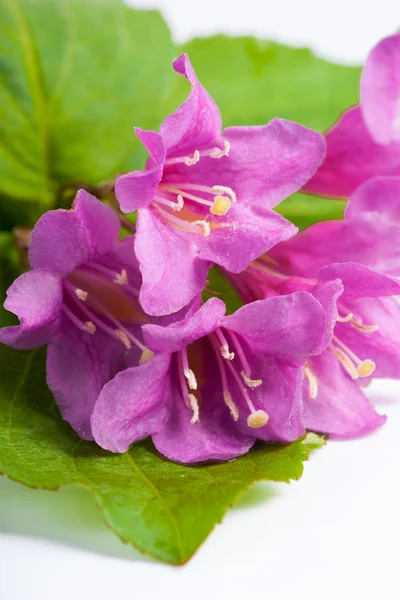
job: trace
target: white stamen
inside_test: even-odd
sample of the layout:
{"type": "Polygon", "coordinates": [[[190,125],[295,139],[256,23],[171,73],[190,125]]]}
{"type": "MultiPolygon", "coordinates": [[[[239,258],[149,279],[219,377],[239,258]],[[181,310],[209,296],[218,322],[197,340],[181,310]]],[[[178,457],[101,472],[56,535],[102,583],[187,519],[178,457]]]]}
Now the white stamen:
{"type": "Polygon", "coordinates": [[[265,411],[261,410],[258,410],[251,414],[250,414],[247,420],[247,425],[251,428],[258,428],[262,427],[267,424],[269,420],[269,416],[265,411]]]}
{"type": "Polygon", "coordinates": [[[191,166],[197,163],[200,159],[200,152],[197,150],[195,150],[193,156],[194,157],[186,157],[184,161],[185,165],[187,166],[191,166]]]}
{"type": "Polygon", "coordinates": [[[230,187],[218,185],[215,185],[210,189],[217,194],[224,194],[224,193],[230,196],[233,203],[237,202],[237,198],[235,193],[230,187]]]}
{"type": "Polygon", "coordinates": [[[193,412],[193,415],[191,419],[190,423],[193,424],[199,421],[199,406],[197,398],[192,394],[190,393],[189,392],[188,397],[190,407],[193,412]]]}
{"type": "Polygon", "coordinates": [[[230,143],[226,140],[224,140],[224,149],[222,150],[218,148],[215,148],[211,150],[208,154],[211,158],[218,159],[223,157],[229,155],[230,147],[230,143]]]}
{"type": "Polygon", "coordinates": [[[224,389],[223,394],[224,402],[229,409],[234,420],[234,421],[238,421],[239,417],[239,412],[237,407],[233,400],[231,395],[229,391],[224,389]]]}
{"type": "Polygon", "coordinates": [[[315,374],[311,368],[311,367],[306,365],[304,368],[304,375],[307,380],[308,380],[309,384],[309,394],[311,399],[315,399],[317,397],[318,393],[318,380],[315,374]]]}
{"type": "Polygon", "coordinates": [[[352,378],[354,380],[358,379],[359,375],[356,368],[350,358],[339,348],[332,346],[332,351],[339,360],[345,369],[352,378]]]}
{"type": "Polygon", "coordinates": [[[117,275],[113,281],[117,284],[120,285],[127,285],[128,283],[128,277],[126,269],[122,269],[120,273],[120,274],[117,275]]]}
{"type": "Polygon", "coordinates": [[[96,333],[96,327],[93,322],[89,321],[86,321],[84,324],[85,331],[90,334],[93,335],[96,333]]]}
{"type": "Polygon", "coordinates": [[[193,390],[197,390],[197,381],[194,372],[190,369],[184,369],[184,374],[187,380],[189,388],[193,390]]]}
{"type": "Polygon", "coordinates": [[[223,345],[220,349],[222,357],[225,359],[229,360],[233,360],[235,356],[235,353],[229,351],[229,347],[227,345],[223,345]]]}
{"type": "Polygon", "coordinates": [[[262,384],[262,380],[261,379],[253,380],[248,377],[248,376],[243,369],[240,373],[246,385],[251,388],[255,388],[261,385],[262,384]]]}
{"type": "Polygon", "coordinates": [[[119,329],[115,330],[115,332],[117,337],[124,345],[128,350],[131,349],[132,346],[130,341],[129,338],[125,332],[119,329]]]}
{"type": "Polygon", "coordinates": [[[207,222],[202,220],[198,220],[193,222],[194,225],[199,225],[197,226],[203,227],[203,235],[204,237],[208,237],[209,236],[211,231],[210,226],[211,225],[207,222]]]}
{"type": "Polygon", "coordinates": [[[88,296],[88,293],[82,289],[76,288],[75,291],[75,293],[78,299],[82,301],[86,301],[88,296]]]}
{"type": "Polygon", "coordinates": [[[182,210],[182,209],[184,206],[184,201],[182,195],[178,194],[177,198],[177,202],[175,206],[174,208],[173,206],[173,210],[178,211],[182,210]]]}

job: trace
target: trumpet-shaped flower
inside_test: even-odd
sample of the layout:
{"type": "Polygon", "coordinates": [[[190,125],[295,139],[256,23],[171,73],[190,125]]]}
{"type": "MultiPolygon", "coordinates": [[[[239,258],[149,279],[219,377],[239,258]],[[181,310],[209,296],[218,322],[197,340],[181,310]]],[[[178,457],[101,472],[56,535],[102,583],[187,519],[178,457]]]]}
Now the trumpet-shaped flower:
{"type": "Polygon", "coordinates": [[[90,417],[95,403],[103,385],[121,369],[138,361],[145,348],[141,340],[141,325],[147,320],[137,301],[141,278],[133,250],[133,236],[117,241],[120,230],[119,218],[111,209],[81,189],[71,210],[49,211],[36,223],[29,248],[29,260],[33,269],[20,276],[10,287],[4,307],[19,317],[21,325],[6,327],[0,330],[0,342],[21,349],[29,349],[49,344],[47,355],[47,382],[54,394],[62,415],[83,439],[92,439],[90,417]]]}
{"type": "Polygon", "coordinates": [[[308,387],[304,392],[306,427],[340,437],[349,437],[367,432],[384,422],[384,418],[376,413],[363,394],[359,384],[371,377],[398,377],[400,372],[400,310],[398,297],[400,293],[400,201],[400,178],[376,178],[362,185],[350,200],[344,220],[321,223],[312,226],[292,239],[277,246],[258,260],[253,262],[245,272],[234,277],[234,282],[242,296],[248,301],[306,289],[314,294],[325,308],[327,323],[325,340],[319,353],[309,359],[305,370],[308,387]],[[327,294],[327,283],[331,286],[331,293],[327,294]]]}
{"type": "Polygon", "coordinates": [[[304,188],[308,192],[330,197],[349,197],[360,184],[375,176],[400,175],[400,33],[384,39],[375,46],[369,55],[362,73],[360,88],[361,104],[347,110],[326,134],[327,151],[326,157],[321,166],[304,188]]]}
{"type": "Polygon", "coordinates": [[[320,342],[324,327],[324,314],[320,303],[308,292],[301,292],[251,303],[230,316],[225,316],[225,305],[220,299],[212,298],[195,311],[190,311],[184,319],[166,326],[151,324],[142,326],[146,346],[156,354],[144,364],[124,370],[103,387],[93,413],[92,426],[95,439],[100,446],[116,452],[125,452],[132,442],[149,435],[160,452],[172,460],[188,463],[210,460],[229,460],[248,451],[257,438],[269,441],[293,441],[305,432],[301,389],[306,362],[320,342]]]}
{"type": "Polygon", "coordinates": [[[154,131],[134,130],[150,156],[145,169],[121,175],[116,184],[116,195],[123,213],[138,210],[135,248],[143,278],[140,301],[146,313],[156,315],[170,314],[184,306],[202,290],[210,264],[217,263],[232,272],[239,272],[258,256],[280,241],[287,239],[296,232],[296,228],[271,209],[287,196],[296,191],[311,177],[323,159],[325,148],[323,136],[292,122],[275,119],[265,126],[253,127],[231,127],[221,131],[221,117],[217,106],[198,81],[187,55],[183,54],[174,61],[174,69],[191,83],[191,91],[186,101],[172,114],[165,119],[158,133],[154,131]]]}

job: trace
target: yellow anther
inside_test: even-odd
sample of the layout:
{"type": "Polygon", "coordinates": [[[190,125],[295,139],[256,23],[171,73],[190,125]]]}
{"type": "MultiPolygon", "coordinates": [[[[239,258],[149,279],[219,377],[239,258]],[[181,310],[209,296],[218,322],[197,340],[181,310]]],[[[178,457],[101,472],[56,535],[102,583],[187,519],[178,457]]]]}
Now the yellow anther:
{"type": "Polygon", "coordinates": [[[194,373],[191,369],[187,369],[184,373],[188,383],[189,388],[193,390],[196,390],[197,388],[197,381],[194,373]]]}
{"type": "Polygon", "coordinates": [[[262,427],[267,424],[269,420],[269,416],[265,411],[261,410],[258,410],[251,414],[250,414],[247,420],[247,425],[251,428],[258,428],[262,427]]]}
{"type": "Polygon", "coordinates": [[[237,407],[233,400],[231,395],[229,391],[225,390],[224,389],[223,395],[224,401],[226,405],[229,409],[234,420],[234,421],[238,421],[239,417],[239,412],[237,407]]]}
{"type": "Polygon", "coordinates": [[[184,201],[182,195],[178,194],[180,195],[177,195],[177,201],[172,207],[174,211],[181,211],[184,206],[184,201]]]}
{"type": "Polygon", "coordinates": [[[92,335],[94,335],[96,332],[96,327],[92,321],[87,321],[84,323],[85,331],[88,333],[92,335]]]}
{"type": "Polygon", "coordinates": [[[230,199],[225,196],[224,196],[219,195],[214,198],[214,202],[210,209],[210,212],[215,215],[222,216],[226,214],[229,210],[231,206],[231,202],[230,199]]]}
{"type": "Polygon", "coordinates": [[[376,367],[375,362],[369,359],[364,359],[357,367],[357,372],[360,377],[367,377],[371,375],[374,371],[376,367]]]}
{"type": "Polygon", "coordinates": [[[248,387],[253,388],[260,386],[262,384],[262,380],[260,379],[254,380],[249,378],[243,369],[241,372],[241,375],[245,383],[248,387]]]}
{"type": "Polygon", "coordinates": [[[208,237],[209,236],[211,231],[210,224],[206,221],[198,220],[200,221],[194,221],[193,224],[203,228],[203,232],[202,233],[204,237],[208,237]]]}
{"type": "Polygon", "coordinates": [[[85,291],[81,289],[77,288],[75,291],[75,293],[78,299],[82,301],[86,301],[88,296],[88,293],[85,291]]]}
{"type": "Polygon", "coordinates": [[[153,352],[147,348],[145,348],[142,353],[141,357],[139,361],[139,365],[141,365],[145,363],[149,360],[154,356],[154,352],[153,352]]]}

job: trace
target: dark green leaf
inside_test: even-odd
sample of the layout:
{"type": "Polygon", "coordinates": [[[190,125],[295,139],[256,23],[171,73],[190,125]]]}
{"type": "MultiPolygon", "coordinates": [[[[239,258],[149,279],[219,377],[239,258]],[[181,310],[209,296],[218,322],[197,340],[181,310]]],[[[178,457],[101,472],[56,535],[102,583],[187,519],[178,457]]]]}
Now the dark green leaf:
{"type": "Polygon", "coordinates": [[[3,209],[8,216],[8,199],[38,202],[42,211],[52,205],[60,187],[68,182],[75,181],[97,184],[133,167],[140,146],[132,129],[137,123],[144,127],[158,127],[164,114],[162,102],[173,76],[170,62],[175,54],[168,30],[157,12],[132,10],[120,0],[11,0],[0,0],[0,194],[3,209]]]}
{"type": "Polygon", "coordinates": [[[64,484],[82,483],[90,488],[103,512],[105,520],[123,540],[131,543],[141,550],[168,562],[182,563],[189,559],[231,505],[257,480],[289,481],[301,477],[304,461],[308,455],[307,442],[299,441],[289,445],[261,444],[244,457],[228,463],[199,466],[183,466],[164,460],[147,441],[132,446],[129,452],[121,455],[106,452],[92,443],[80,441],[72,430],[61,418],[45,383],[44,362],[44,350],[29,352],[19,352],[3,346],[0,350],[0,470],[14,479],[32,487],[55,489],[64,484]]]}

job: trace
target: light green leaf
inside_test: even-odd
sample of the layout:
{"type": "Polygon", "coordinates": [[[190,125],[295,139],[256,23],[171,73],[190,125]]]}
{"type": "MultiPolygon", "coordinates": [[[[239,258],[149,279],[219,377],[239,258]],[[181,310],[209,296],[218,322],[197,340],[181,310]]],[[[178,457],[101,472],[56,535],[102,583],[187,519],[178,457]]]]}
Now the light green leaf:
{"type": "Polygon", "coordinates": [[[124,540],[164,561],[180,564],[188,560],[229,508],[255,481],[268,480],[288,482],[301,476],[304,462],[308,455],[307,442],[300,440],[290,445],[260,444],[246,456],[228,463],[199,466],[185,466],[172,463],[162,458],[148,441],[136,444],[126,454],[112,454],[101,449],[93,443],[81,441],[59,415],[58,410],[46,386],[44,368],[44,350],[21,353],[0,345],[0,470],[11,478],[32,487],[55,489],[65,484],[78,483],[87,485],[93,493],[108,525],[124,540]]]}
{"type": "Polygon", "coordinates": [[[158,128],[164,114],[162,103],[173,77],[171,62],[175,53],[168,30],[158,12],[134,10],[118,0],[0,0],[0,194],[3,212],[8,215],[8,199],[39,202],[42,210],[52,205],[62,185],[74,181],[96,184],[134,167],[140,146],[132,129],[134,125],[158,128]]]}

